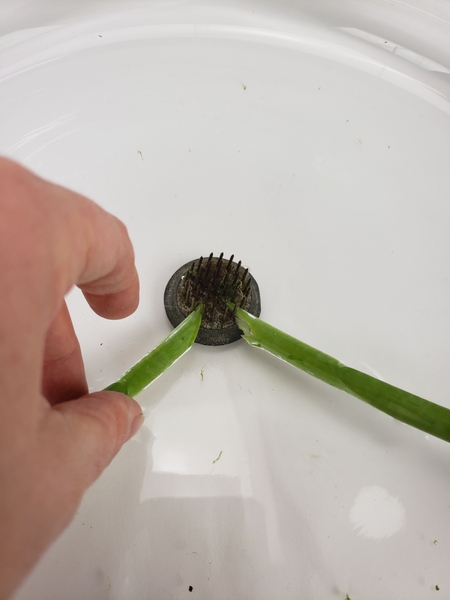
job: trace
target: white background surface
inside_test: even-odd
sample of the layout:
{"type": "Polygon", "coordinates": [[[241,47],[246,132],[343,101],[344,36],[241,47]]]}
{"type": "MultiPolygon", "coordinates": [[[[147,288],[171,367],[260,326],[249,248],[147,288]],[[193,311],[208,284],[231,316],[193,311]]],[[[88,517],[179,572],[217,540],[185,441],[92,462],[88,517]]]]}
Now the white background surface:
{"type": "MultiPolygon", "coordinates": [[[[143,293],[139,310],[123,322],[106,322],[91,313],[76,290],[68,297],[92,389],[103,388],[160,341],[171,329],[164,312],[162,294],[169,277],[181,264],[210,252],[232,254],[249,266],[261,289],[263,319],[354,367],[449,407],[450,301],[449,234],[450,204],[450,4],[444,0],[332,2],[13,2],[0,1],[0,150],[45,176],[91,197],[125,221],[135,246],[143,293]]],[[[147,422],[87,494],[73,523],[46,555],[17,595],[17,600],[141,600],[153,598],[356,600],[449,597],[450,445],[412,429],[240,342],[222,349],[197,346],[139,397],[147,422]]]]}

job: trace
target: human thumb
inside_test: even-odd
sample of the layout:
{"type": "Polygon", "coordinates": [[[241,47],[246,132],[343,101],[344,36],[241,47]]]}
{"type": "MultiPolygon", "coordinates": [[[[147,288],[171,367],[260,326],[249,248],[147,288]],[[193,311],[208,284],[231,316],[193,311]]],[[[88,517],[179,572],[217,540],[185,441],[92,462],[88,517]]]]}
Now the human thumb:
{"type": "Polygon", "coordinates": [[[65,468],[79,484],[81,493],[94,482],[115,456],[125,442],[134,436],[144,421],[142,409],[136,401],[119,392],[102,391],[84,396],[78,399],[58,404],[53,407],[54,416],[59,423],[58,433],[65,438],[60,440],[58,445],[62,450],[65,460],[65,468]]]}
{"type": "Polygon", "coordinates": [[[2,487],[0,512],[7,516],[2,522],[7,524],[6,533],[2,531],[3,549],[7,549],[7,554],[1,556],[0,581],[4,572],[9,575],[0,582],[0,597],[2,598],[16,587],[51,542],[67,527],[74,515],[86,490],[98,477],[126,441],[136,433],[143,421],[142,411],[137,402],[118,392],[100,392],[51,406],[42,397],[41,412],[30,412],[31,416],[39,415],[38,420],[32,418],[31,425],[38,425],[34,433],[28,424],[23,436],[17,438],[11,449],[10,469],[2,470],[7,474],[5,495],[2,487]]]}

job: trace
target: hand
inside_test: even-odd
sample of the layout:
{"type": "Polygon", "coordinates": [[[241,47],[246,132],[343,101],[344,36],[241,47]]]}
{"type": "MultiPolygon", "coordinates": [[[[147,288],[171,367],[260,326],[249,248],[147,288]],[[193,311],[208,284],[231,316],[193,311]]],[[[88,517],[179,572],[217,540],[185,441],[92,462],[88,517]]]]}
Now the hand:
{"type": "Polygon", "coordinates": [[[138,303],[139,286],[133,251],[125,226],[118,220],[84,197],[41,179],[15,163],[0,157],[0,596],[3,600],[11,594],[44,551],[71,521],[85,491],[96,479],[127,440],[133,436],[143,421],[141,408],[134,400],[116,392],[88,393],[81,352],[64,299],[65,295],[74,284],[80,288],[92,309],[101,316],[112,319],[123,318],[134,312],[138,303]]]}

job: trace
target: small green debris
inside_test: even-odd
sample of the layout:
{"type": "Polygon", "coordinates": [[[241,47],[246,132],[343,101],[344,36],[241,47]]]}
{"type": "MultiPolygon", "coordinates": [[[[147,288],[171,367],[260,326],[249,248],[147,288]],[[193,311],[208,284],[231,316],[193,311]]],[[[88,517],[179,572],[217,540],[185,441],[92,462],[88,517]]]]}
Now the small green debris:
{"type": "Polygon", "coordinates": [[[439,591],[440,589],[438,585],[436,585],[435,588],[436,591],[439,591]]]}
{"type": "Polygon", "coordinates": [[[204,369],[202,368],[200,372],[201,381],[205,380],[204,379],[204,369]]]}
{"type": "Polygon", "coordinates": [[[242,87],[245,92],[247,88],[247,86],[243,83],[242,83],[242,87]]]}
{"type": "Polygon", "coordinates": [[[438,544],[438,540],[435,539],[433,542],[434,545],[437,545],[438,544]]]}
{"type": "Polygon", "coordinates": [[[351,600],[349,596],[348,595],[347,593],[345,599],[346,600],[351,600]]]}
{"type": "Polygon", "coordinates": [[[137,152],[141,157],[142,160],[144,160],[142,152],[139,150],[137,152]]]}
{"type": "Polygon", "coordinates": [[[222,455],[222,451],[221,450],[218,456],[215,460],[212,461],[212,464],[214,464],[220,459],[222,455]]]}

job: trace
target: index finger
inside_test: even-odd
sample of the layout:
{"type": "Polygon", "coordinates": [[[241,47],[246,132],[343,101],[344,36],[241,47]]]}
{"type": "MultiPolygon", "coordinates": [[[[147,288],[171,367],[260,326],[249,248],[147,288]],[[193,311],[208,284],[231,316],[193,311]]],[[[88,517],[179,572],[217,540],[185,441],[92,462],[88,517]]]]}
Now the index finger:
{"type": "MultiPolygon", "coordinates": [[[[6,233],[16,251],[11,258],[13,272],[23,273],[23,263],[34,266],[26,272],[34,281],[26,281],[27,296],[38,290],[39,300],[51,307],[50,321],[57,314],[65,294],[75,285],[79,286],[94,311],[107,318],[122,318],[132,313],[138,305],[139,283],[134,261],[134,251],[125,226],[122,222],[82,195],[42,179],[13,162],[3,159],[0,164],[2,187],[2,210],[10,225],[6,233]]],[[[16,278],[14,283],[20,286],[22,282],[16,278]]]]}

